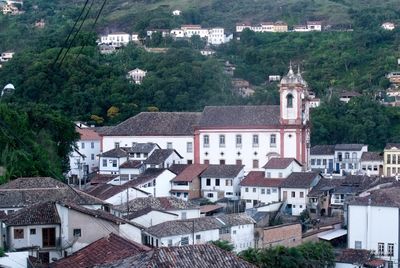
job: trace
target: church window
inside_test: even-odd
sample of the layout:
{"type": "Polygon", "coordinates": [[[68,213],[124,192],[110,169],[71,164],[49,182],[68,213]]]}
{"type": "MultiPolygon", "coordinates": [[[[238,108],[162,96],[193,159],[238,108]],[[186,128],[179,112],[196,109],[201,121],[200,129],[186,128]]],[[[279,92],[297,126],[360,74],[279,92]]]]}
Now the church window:
{"type": "Polygon", "coordinates": [[[276,135],[274,134],[273,133],[270,137],[270,147],[276,147],[276,135]]]}
{"type": "Polygon", "coordinates": [[[203,139],[203,143],[204,147],[209,147],[209,135],[204,135],[203,139]]]}
{"type": "Polygon", "coordinates": [[[219,146],[221,147],[225,147],[225,135],[219,135],[219,146]]]}
{"type": "Polygon", "coordinates": [[[287,108],[293,108],[293,96],[292,94],[288,94],[286,98],[287,100],[287,108]]]}

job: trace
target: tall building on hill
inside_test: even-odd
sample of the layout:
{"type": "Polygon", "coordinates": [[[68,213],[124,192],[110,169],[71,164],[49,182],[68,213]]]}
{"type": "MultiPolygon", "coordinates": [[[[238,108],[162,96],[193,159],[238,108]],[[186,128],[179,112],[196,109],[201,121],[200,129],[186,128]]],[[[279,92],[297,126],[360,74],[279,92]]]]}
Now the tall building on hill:
{"type": "Polygon", "coordinates": [[[244,164],[246,171],[253,170],[259,170],[273,157],[296,158],[306,169],[308,166],[310,133],[309,118],[308,86],[298,70],[297,75],[290,66],[289,72],[280,80],[280,106],[213,106],[205,107],[199,123],[195,128],[194,139],[194,163],[211,164],[244,164]]]}
{"type": "Polygon", "coordinates": [[[294,158],[302,165],[304,169],[308,169],[310,132],[309,121],[309,100],[308,85],[301,75],[299,69],[296,74],[290,65],[289,72],[281,80],[279,85],[280,97],[280,105],[240,106],[208,106],[200,113],[174,112],[163,112],[141,113],[119,124],[103,134],[102,151],[107,151],[119,146],[126,147],[138,142],[152,142],[157,144],[163,149],[175,149],[184,159],[187,163],[245,165],[245,172],[252,170],[261,170],[271,157],[294,158]]]}

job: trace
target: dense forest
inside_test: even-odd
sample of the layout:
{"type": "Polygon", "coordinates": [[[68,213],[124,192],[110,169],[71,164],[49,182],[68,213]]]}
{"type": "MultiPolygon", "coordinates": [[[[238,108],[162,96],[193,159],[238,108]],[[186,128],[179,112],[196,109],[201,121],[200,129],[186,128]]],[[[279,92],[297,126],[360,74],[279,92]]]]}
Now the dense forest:
{"type": "Polygon", "coordinates": [[[75,139],[72,120],[82,120],[98,125],[113,125],[141,111],[201,111],[205,105],[262,104],[277,104],[279,99],[277,84],[271,84],[266,81],[270,74],[285,75],[290,61],[299,66],[310,87],[323,101],[323,106],[312,111],[312,144],[330,144],[344,142],[357,142],[369,144],[371,149],[381,150],[386,142],[399,141],[400,113],[398,108],[381,106],[376,97],[378,92],[386,90],[389,84],[384,74],[397,69],[397,60],[400,56],[400,30],[384,31],[379,26],[384,21],[400,22],[399,6],[393,6],[394,1],[303,0],[261,1],[222,1],[210,0],[198,2],[186,0],[164,1],[142,1],[128,2],[117,0],[107,4],[98,23],[94,26],[94,18],[102,3],[93,1],[92,10],[70,47],[66,39],[74,23],[85,1],[35,0],[24,3],[25,14],[15,16],[0,16],[0,51],[15,50],[15,57],[0,68],[0,87],[12,82],[16,89],[13,94],[2,97],[1,113],[0,152],[2,156],[0,165],[7,166],[6,178],[32,174],[59,176],[68,169],[66,158],[75,139]],[[167,53],[148,53],[139,45],[131,45],[111,55],[100,55],[95,42],[99,33],[119,30],[143,32],[152,28],[173,28],[185,23],[199,23],[205,26],[223,26],[232,32],[235,22],[247,20],[253,22],[283,19],[291,25],[314,19],[320,19],[332,26],[333,31],[306,33],[256,33],[244,30],[239,39],[216,48],[214,57],[203,57],[199,50],[205,43],[198,38],[176,41],[156,35],[144,41],[147,46],[168,48],[167,53]],[[252,97],[242,98],[231,91],[231,77],[224,74],[223,67],[226,60],[236,65],[234,77],[249,80],[256,90],[252,97]],[[128,71],[136,68],[147,70],[148,74],[141,85],[132,84],[126,77],[128,71]],[[337,94],[344,90],[355,90],[365,95],[347,104],[338,101],[337,94]],[[34,23],[43,18],[47,24],[44,29],[35,28],[34,23]],[[171,16],[171,9],[183,9],[183,15],[178,17],[171,16]],[[25,164],[34,159],[35,165],[15,165],[21,158],[25,164]],[[14,138],[10,133],[22,133],[14,138]],[[335,31],[350,28],[354,31],[335,31]]]}

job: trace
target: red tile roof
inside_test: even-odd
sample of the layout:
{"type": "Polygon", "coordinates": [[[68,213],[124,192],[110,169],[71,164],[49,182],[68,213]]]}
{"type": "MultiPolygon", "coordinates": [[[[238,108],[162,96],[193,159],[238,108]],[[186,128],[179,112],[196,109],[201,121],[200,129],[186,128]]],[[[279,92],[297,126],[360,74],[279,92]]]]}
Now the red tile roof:
{"type": "Polygon", "coordinates": [[[80,134],[80,140],[96,140],[100,141],[101,139],[100,135],[92,129],[90,128],[82,128],[76,127],[76,131],[80,134]]]}
{"type": "Polygon", "coordinates": [[[302,165],[294,158],[271,158],[266,164],[263,168],[268,169],[283,169],[287,168],[294,160],[298,165],[302,165]]]}
{"type": "Polygon", "coordinates": [[[192,182],[195,178],[200,176],[200,174],[209,166],[205,164],[194,164],[187,167],[172,180],[174,182],[192,182]]]}
{"type": "Polygon", "coordinates": [[[52,263],[50,267],[55,268],[61,267],[64,268],[89,267],[105,264],[130,257],[150,250],[150,248],[126,239],[112,233],[107,236],[96,241],[78,251],[67,257],[56,262],[52,263]]]}
{"type": "Polygon", "coordinates": [[[91,177],[90,184],[94,185],[95,184],[103,184],[107,183],[117,177],[118,177],[118,175],[102,174],[96,174],[92,179],[91,177]]]}
{"type": "Polygon", "coordinates": [[[265,178],[265,173],[262,171],[252,171],[250,172],[249,172],[245,179],[240,182],[241,187],[242,186],[248,186],[267,187],[279,187],[280,185],[285,179],[267,178],[265,178]]]}

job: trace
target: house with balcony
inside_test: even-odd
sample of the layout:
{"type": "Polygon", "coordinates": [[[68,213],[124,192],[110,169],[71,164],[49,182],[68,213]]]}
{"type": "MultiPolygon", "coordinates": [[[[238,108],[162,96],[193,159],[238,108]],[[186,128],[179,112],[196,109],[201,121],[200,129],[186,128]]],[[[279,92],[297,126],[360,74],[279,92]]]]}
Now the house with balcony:
{"type": "Polygon", "coordinates": [[[326,178],[321,178],[319,182],[311,190],[308,194],[308,201],[307,208],[310,214],[318,216],[331,216],[331,198],[335,190],[338,186],[343,183],[343,179],[339,178],[334,178],[330,179],[326,178]]]}
{"type": "Polygon", "coordinates": [[[383,186],[390,186],[396,179],[393,177],[381,177],[377,176],[357,175],[348,175],[343,179],[341,179],[341,183],[335,186],[334,191],[331,196],[331,215],[344,216],[344,207],[347,202],[364,193],[372,190],[381,188],[383,186]]]}
{"type": "Polygon", "coordinates": [[[308,194],[318,183],[322,177],[319,173],[313,172],[294,172],[284,179],[280,186],[281,198],[284,203],[285,207],[285,212],[289,214],[294,216],[298,216],[307,208],[308,200],[308,194]]]}
{"type": "Polygon", "coordinates": [[[155,225],[148,228],[144,231],[145,240],[145,244],[152,247],[172,247],[188,245],[203,244],[217,240],[226,240],[234,245],[234,251],[238,253],[249,248],[254,247],[254,220],[245,214],[228,214],[214,217],[203,217],[186,220],[170,221],[155,225]]]}
{"type": "Polygon", "coordinates": [[[244,165],[208,165],[206,169],[202,173],[200,176],[201,178],[201,187],[202,197],[208,198],[210,201],[214,202],[220,199],[225,198],[236,200],[240,199],[240,183],[244,177],[244,165]]]}
{"type": "Polygon", "coordinates": [[[171,181],[171,195],[175,197],[180,198],[184,200],[187,200],[201,197],[201,179],[200,177],[203,171],[207,169],[208,165],[202,164],[193,164],[188,166],[175,177],[171,181]]]}
{"type": "Polygon", "coordinates": [[[360,169],[361,161],[361,157],[363,153],[368,151],[368,145],[360,144],[336,144],[335,147],[335,160],[334,158],[335,166],[335,172],[341,174],[345,173],[346,174],[356,174],[360,169]]]}
{"type": "Polygon", "coordinates": [[[3,221],[6,227],[6,245],[9,250],[21,250],[32,249],[33,256],[39,259],[44,263],[49,263],[55,260],[60,259],[68,255],[111,233],[114,233],[136,242],[140,243],[142,226],[132,223],[101,210],[94,210],[85,208],[71,203],[57,202],[43,202],[20,210],[12,214],[3,221]]]}

